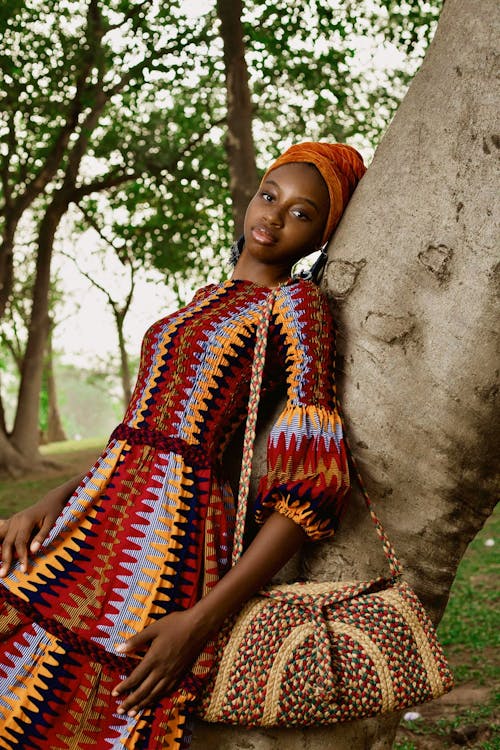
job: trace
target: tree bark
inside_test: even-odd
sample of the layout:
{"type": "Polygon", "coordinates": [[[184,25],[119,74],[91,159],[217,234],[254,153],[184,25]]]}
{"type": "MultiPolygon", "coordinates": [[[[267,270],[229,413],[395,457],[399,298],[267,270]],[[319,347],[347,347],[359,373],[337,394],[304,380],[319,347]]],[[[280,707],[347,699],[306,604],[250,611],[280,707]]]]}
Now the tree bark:
{"type": "MultiPolygon", "coordinates": [[[[494,412],[497,395],[495,297],[499,281],[499,266],[495,253],[495,229],[491,216],[494,204],[494,162],[499,144],[495,131],[495,53],[499,8],[493,0],[447,0],[433,41],[424,62],[350,204],[333,241],[324,289],[334,299],[339,326],[340,394],[353,450],[383,523],[405,567],[407,577],[437,622],[442,614],[456,570],[465,549],[495,506],[497,425],[494,412]]],[[[391,748],[399,717],[394,715],[325,728],[261,731],[197,724],[193,750],[236,750],[244,742],[248,750],[357,750],[391,748]]],[[[333,543],[311,546],[302,563],[310,579],[366,578],[387,570],[379,542],[358,493],[354,493],[343,527],[333,543]]]]}
{"type": "Polygon", "coordinates": [[[120,358],[120,374],[122,386],[122,395],[124,407],[126,409],[130,401],[132,393],[129,360],[128,354],[126,348],[124,332],[124,323],[127,307],[125,311],[117,309],[118,307],[116,304],[113,308],[118,339],[120,358]]]}
{"type": "Polygon", "coordinates": [[[252,130],[252,105],[248,79],[241,19],[242,9],[242,0],[217,0],[217,11],[221,24],[221,37],[223,42],[226,83],[227,123],[227,134],[225,144],[229,167],[233,217],[236,237],[242,235],[244,217],[247,206],[258,185],[258,175],[255,160],[255,151],[252,130]]]}
{"type": "Polygon", "coordinates": [[[54,369],[54,363],[52,341],[52,325],[47,340],[47,348],[45,360],[45,373],[48,403],[47,428],[44,438],[47,443],[63,441],[67,440],[61,418],[58,404],[56,380],[54,369]]]}
{"type": "Polygon", "coordinates": [[[39,462],[39,433],[38,428],[39,406],[39,397],[41,388],[45,351],[50,328],[49,307],[50,273],[52,252],[55,233],[62,217],[67,209],[68,201],[59,190],[46,212],[40,226],[32,310],[28,332],[28,339],[22,365],[18,403],[11,440],[12,446],[30,461],[39,462]]]}

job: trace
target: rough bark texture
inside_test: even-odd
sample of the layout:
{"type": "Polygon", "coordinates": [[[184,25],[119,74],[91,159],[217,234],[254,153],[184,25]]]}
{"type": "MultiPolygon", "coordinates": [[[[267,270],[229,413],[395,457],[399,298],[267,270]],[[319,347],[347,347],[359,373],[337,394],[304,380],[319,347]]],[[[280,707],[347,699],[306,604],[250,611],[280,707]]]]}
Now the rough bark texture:
{"type": "Polygon", "coordinates": [[[26,348],[21,370],[21,379],[15,420],[11,441],[13,446],[26,459],[35,463],[39,460],[39,433],[38,429],[39,413],[39,401],[43,371],[43,365],[50,328],[49,305],[50,270],[54,236],[62,216],[67,207],[67,202],[61,200],[58,193],[46,211],[39,230],[36,270],[32,307],[26,348]]]}
{"type": "Polygon", "coordinates": [[[228,158],[235,235],[239,236],[243,230],[243,222],[246,208],[258,185],[258,177],[255,159],[255,152],[252,131],[252,105],[248,81],[248,73],[244,53],[243,29],[241,21],[242,5],[241,0],[217,0],[217,11],[221,24],[221,35],[223,42],[226,80],[227,122],[226,150],[228,158]]]}
{"type": "MultiPolygon", "coordinates": [[[[328,294],[336,300],[341,370],[340,392],[353,447],[382,520],[406,568],[407,576],[437,621],[441,615],[459,561],[469,543],[493,509],[495,501],[495,454],[499,436],[493,413],[497,394],[495,293],[498,289],[499,265],[495,257],[494,172],[500,141],[493,128],[495,120],[494,70],[499,11],[494,0],[447,0],[433,43],[350,206],[335,237],[325,280],[328,294]]],[[[258,731],[197,724],[193,750],[325,750],[390,749],[399,717],[393,716],[383,720],[366,720],[328,729],[258,731]]],[[[357,493],[335,542],[311,547],[303,560],[308,577],[329,579],[367,577],[385,569],[381,548],[357,493]]]]}

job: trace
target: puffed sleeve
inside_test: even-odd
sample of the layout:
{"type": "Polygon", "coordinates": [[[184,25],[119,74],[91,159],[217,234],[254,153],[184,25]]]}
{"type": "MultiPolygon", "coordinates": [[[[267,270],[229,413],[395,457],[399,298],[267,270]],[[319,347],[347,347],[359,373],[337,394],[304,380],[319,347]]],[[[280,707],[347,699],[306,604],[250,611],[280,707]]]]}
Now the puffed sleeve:
{"type": "Polygon", "coordinates": [[[348,465],[340,417],[336,409],[333,368],[334,354],[334,326],[326,299],[312,282],[300,281],[283,287],[277,297],[273,311],[273,326],[285,363],[287,387],[287,404],[270,431],[267,448],[267,473],[260,480],[255,506],[256,520],[261,524],[274,509],[301,525],[308,536],[315,541],[333,535],[344,507],[349,485],[348,465]]]}

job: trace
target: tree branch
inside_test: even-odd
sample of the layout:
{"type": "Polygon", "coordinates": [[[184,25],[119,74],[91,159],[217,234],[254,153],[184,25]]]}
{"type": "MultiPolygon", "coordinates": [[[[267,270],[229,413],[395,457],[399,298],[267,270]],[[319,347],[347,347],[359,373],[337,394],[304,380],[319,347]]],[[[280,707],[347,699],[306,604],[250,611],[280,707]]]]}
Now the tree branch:
{"type": "Polygon", "coordinates": [[[92,285],[103,293],[107,298],[109,303],[114,311],[118,304],[113,298],[110,294],[107,289],[100,284],[89,274],[81,268],[77,261],[73,256],[68,253],[64,251],[60,251],[60,254],[72,261],[75,265],[78,270],[92,285]]]}

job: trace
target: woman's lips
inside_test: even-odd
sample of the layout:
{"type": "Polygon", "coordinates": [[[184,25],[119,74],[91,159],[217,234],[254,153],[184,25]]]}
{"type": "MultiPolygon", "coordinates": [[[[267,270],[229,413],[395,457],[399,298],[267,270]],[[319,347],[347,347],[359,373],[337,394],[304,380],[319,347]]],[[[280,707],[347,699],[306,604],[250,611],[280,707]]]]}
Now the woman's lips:
{"type": "Polygon", "coordinates": [[[270,230],[263,226],[256,226],[252,228],[251,233],[252,237],[257,243],[265,245],[270,245],[276,243],[277,239],[273,233],[270,230]]]}

